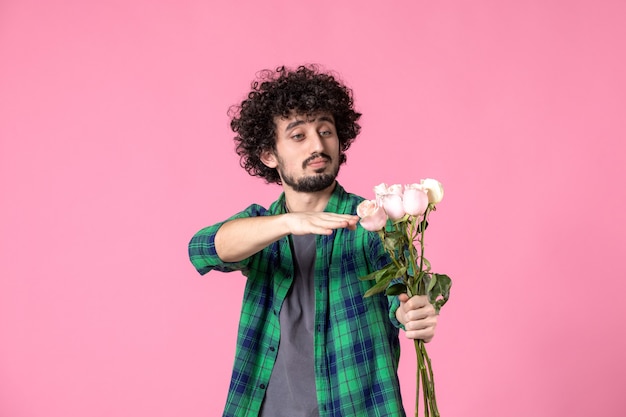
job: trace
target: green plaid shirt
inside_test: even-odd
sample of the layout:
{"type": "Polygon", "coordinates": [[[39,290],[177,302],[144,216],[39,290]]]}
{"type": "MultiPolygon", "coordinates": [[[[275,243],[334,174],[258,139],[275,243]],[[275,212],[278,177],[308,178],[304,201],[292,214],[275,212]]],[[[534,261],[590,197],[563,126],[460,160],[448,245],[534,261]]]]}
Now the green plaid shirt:
{"type": "MultiPolygon", "coordinates": [[[[358,279],[390,262],[376,233],[369,232],[358,226],[357,230],[339,229],[329,236],[321,235],[316,236],[315,287],[315,329],[314,344],[316,385],[320,417],[378,416],[404,416],[397,373],[400,350],[395,312],[398,306],[397,298],[380,295],[364,298],[364,294],[373,282],[358,279]]],[[[280,339],[279,311],[293,280],[294,264],[288,238],[283,238],[242,262],[222,262],[215,251],[214,237],[222,222],[201,230],[192,239],[189,245],[189,253],[192,264],[202,275],[214,269],[223,272],[239,271],[247,277],[238,332],[236,356],[226,405],[223,417],[249,417],[258,415],[275,361],[280,339]]],[[[328,212],[354,214],[361,197],[347,193],[338,183],[326,208],[328,212]]],[[[257,204],[228,219],[279,214],[284,213],[285,202],[283,193],[267,210],[257,204]]]]}

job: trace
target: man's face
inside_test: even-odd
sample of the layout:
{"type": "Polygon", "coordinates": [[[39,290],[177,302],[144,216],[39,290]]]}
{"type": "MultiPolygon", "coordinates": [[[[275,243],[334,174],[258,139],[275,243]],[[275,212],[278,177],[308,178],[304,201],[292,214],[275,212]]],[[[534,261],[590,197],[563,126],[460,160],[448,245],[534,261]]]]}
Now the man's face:
{"type": "Polygon", "coordinates": [[[314,192],[321,191],[333,185],[339,170],[339,144],[333,116],[324,112],[311,115],[299,115],[292,113],[288,118],[276,117],[274,121],[276,126],[276,150],[263,152],[263,161],[267,166],[277,169],[283,184],[299,192],[314,192]]]}

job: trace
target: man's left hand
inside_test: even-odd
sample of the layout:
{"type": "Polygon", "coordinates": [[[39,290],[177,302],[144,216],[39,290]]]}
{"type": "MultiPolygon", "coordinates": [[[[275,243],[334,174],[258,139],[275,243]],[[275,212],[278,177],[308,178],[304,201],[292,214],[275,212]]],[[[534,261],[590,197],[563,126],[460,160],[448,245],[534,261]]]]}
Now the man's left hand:
{"type": "Polygon", "coordinates": [[[399,322],[404,325],[406,337],[412,339],[420,339],[426,342],[430,342],[434,336],[437,323],[437,315],[434,307],[429,302],[427,296],[414,296],[410,298],[405,294],[399,295],[400,305],[396,312],[396,317],[399,322]]]}

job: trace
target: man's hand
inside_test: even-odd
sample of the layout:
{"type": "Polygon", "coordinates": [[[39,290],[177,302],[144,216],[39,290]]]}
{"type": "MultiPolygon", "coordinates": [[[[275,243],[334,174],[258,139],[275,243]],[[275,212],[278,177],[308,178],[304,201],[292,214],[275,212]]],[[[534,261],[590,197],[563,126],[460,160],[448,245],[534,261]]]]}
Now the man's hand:
{"type": "Polygon", "coordinates": [[[296,213],[289,213],[285,215],[290,233],[295,235],[316,234],[331,235],[334,229],[345,228],[355,231],[359,217],[354,215],[348,215],[325,212],[300,212],[296,213]]]}
{"type": "Polygon", "coordinates": [[[335,229],[346,228],[354,231],[359,220],[358,216],[339,214],[327,212],[297,212],[278,215],[253,217],[234,219],[223,224],[216,233],[215,240],[215,247],[218,255],[224,262],[235,262],[240,261],[254,254],[281,238],[290,234],[299,235],[312,234],[331,235],[335,229]]]}
{"type": "Polygon", "coordinates": [[[405,294],[399,295],[400,305],[396,312],[396,317],[399,322],[404,325],[406,337],[412,339],[420,339],[426,342],[430,342],[434,336],[437,323],[437,316],[434,308],[429,302],[427,296],[414,296],[410,298],[405,294]]]}

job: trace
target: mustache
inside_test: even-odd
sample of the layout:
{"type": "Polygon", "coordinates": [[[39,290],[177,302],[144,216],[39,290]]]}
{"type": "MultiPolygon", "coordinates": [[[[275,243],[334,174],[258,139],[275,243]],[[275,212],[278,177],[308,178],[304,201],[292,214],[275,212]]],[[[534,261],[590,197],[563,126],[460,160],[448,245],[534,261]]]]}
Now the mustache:
{"type": "Polygon", "coordinates": [[[322,158],[323,159],[327,161],[332,161],[332,158],[326,154],[322,153],[315,153],[305,160],[302,165],[303,169],[311,162],[314,160],[322,158]]]}

